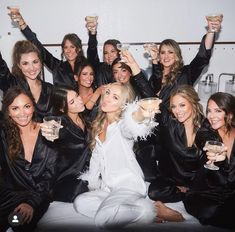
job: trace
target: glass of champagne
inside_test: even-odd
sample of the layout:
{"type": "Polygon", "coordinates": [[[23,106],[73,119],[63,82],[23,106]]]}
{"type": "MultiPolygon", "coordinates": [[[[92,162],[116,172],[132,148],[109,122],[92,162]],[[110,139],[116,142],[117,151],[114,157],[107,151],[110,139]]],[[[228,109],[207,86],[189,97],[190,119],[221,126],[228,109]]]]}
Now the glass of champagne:
{"type": "Polygon", "coordinates": [[[7,9],[11,12],[9,13],[12,19],[12,26],[13,28],[17,28],[18,26],[17,19],[17,15],[19,15],[19,10],[21,9],[17,6],[7,6],[7,9]]]}
{"type": "MultiPolygon", "coordinates": [[[[215,156],[219,154],[222,150],[224,146],[224,144],[222,142],[210,140],[211,141],[207,141],[205,145],[204,150],[209,151],[207,152],[215,153],[215,156]]],[[[219,167],[214,164],[215,161],[212,161],[208,164],[204,164],[204,167],[211,170],[219,170],[219,167]]]]}
{"type": "Polygon", "coordinates": [[[86,20],[88,30],[92,33],[90,34],[94,34],[96,33],[96,29],[98,20],[98,16],[95,14],[91,15],[85,17],[85,22],[86,20]]]}
{"type": "Polygon", "coordinates": [[[151,97],[147,98],[144,98],[140,100],[139,99],[138,105],[144,110],[148,112],[148,124],[151,124],[153,122],[154,116],[153,112],[157,110],[155,109],[159,109],[159,105],[161,102],[161,100],[159,98],[155,97],[151,97]]]}
{"type": "MultiPolygon", "coordinates": [[[[129,49],[130,45],[131,44],[125,43],[118,43],[117,45],[117,49],[121,51],[121,52],[129,49]]],[[[125,61],[121,55],[121,59],[120,62],[125,62],[125,61]]]]}
{"type": "MultiPolygon", "coordinates": [[[[207,22],[208,21],[213,22],[218,21],[222,22],[223,16],[223,14],[221,13],[212,13],[214,14],[210,14],[206,15],[207,22]]],[[[214,32],[218,32],[216,28],[212,28],[211,31],[214,32]]]]}

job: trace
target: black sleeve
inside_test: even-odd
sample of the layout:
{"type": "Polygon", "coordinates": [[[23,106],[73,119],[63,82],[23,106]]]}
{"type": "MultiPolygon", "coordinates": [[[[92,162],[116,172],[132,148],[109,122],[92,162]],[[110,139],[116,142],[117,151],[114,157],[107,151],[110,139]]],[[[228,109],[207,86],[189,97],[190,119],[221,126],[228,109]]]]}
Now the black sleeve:
{"type": "Polygon", "coordinates": [[[52,71],[61,63],[61,61],[55,57],[46,49],[45,48],[42,44],[38,39],[35,33],[27,26],[22,32],[27,39],[37,46],[38,50],[39,49],[42,56],[43,61],[48,68],[52,71]]]}
{"type": "Polygon", "coordinates": [[[89,33],[88,47],[87,52],[87,58],[88,60],[92,65],[96,73],[97,73],[97,71],[99,67],[100,61],[99,59],[97,47],[98,43],[96,35],[97,34],[93,35],[89,33]]]}

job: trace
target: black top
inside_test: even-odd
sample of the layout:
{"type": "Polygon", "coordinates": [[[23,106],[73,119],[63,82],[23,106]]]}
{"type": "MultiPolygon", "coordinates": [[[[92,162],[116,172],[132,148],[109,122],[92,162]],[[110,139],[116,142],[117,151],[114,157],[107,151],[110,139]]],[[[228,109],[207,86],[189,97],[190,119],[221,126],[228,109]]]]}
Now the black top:
{"type": "MultiPolygon", "coordinates": [[[[207,169],[203,166],[207,160],[206,156],[206,152],[203,151],[204,159],[202,160],[201,167],[196,176],[194,184],[191,190],[187,193],[186,198],[184,201],[185,206],[188,212],[194,216],[199,219],[202,224],[209,224],[227,227],[235,228],[235,223],[234,218],[232,213],[235,209],[235,140],[234,138],[233,147],[231,153],[230,160],[226,159],[220,162],[216,162],[216,165],[219,166],[219,170],[216,171],[207,169]]],[[[212,129],[207,119],[205,119],[204,123],[197,133],[195,141],[196,141],[198,147],[201,149],[203,148],[207,140],[214,140],[222,142],[222,139],[216,130],[212,129]]]]}
{"type": "MultiPolygon", "coordinates": [[[[51,114],[52,108],[51,96],[52,96],[53,87],[50,83],[40,80],[42,85],[42,87],[40,95],[38,101],[37,101],[35,106],[36,116],[36,120],[41,122],[44,116],[49,115],[51,114]]],[[[3,59],[0,52],[0,88],[4,93],[11,87],[15,86],[19,86],[23,89],[29,91],[30,91],[30,88],[26,80],[20,77],[16,77],[12,75],[6,63],[3,59]]]]}
{"type": "MultiPolygon", "coordinates": [[[[22,32],[27,39],[36,45],[38,49],[39,49],[42,56],[43,61],[48,68],[52,73],[53,79],[53,83],[56,85],[67,85],[77,89],[77,83],[74,78],[74,73],[68,61],[63,61],[58,59],[51,54],[42,44],[37,38],[35,33],[31,31],[31,30],[28,25],[22,32]]],[[[85,59],[85,57],[78,57],[76,63],[77,61],[77,65],[85,59]]]]}
{"type": "Polygon", "coordinates": [[[98,43],[96,35],[97,34],[93,35],[89,33],[88,47],[87,52],[87,58],[88,60],[92,65],[94,69],[95,73],[95,83],[97,87],[101,86],[102,85],[110,83],[115,82],[115,81],[112,74],[112,67],[106,63],[104,62],[100,62],[100,60],[98,54],[97,45],[98,43]]]}
{"type": "Polygon", "coordinates": [[[173,84],[165,86],[161,88],[161,80],[163,75],[162,72],[162,66],[160,63],[156,64],[153,64],[153,73],[149,80],[150,85],[152,88],[155,94],[159,92],[161,89],[160,93],[159,98],[161,98],[167,107],[169,104],[170,95],[171,91],[176,88],[176,86],[184,84],[193,85],[197,81],[201,74],[203,70],[209,63],[209,61],[211,57],[212,49],[206,49],[205,44],[205,39],[206,35],[202,39],[199,49],[199,50],[195,57],[191,62],[189,65],[184,65],[181,71],[177,74],[175,82],[173,84]]]}
{"type": "Polygon", "coordinates": [[[82,181],[77,179],[81,173],[85,171],[88,167],[91,154],[91,152],[88,146],[89,138],[87,129],[83,130],[78,126],[67,116],[62,116],[62,123],[63,127],[59,133],[59,139],[55,140],[53,143],[58,150],[59,156],[57,164],[58,168],[58,174],[54,188],[54,200],[69,202],[72,202],[76,195],[88,190],[86,185],[82,181]]]}
{"type": "Polygon", "coordinates": [[[42,136],[40,132],[39,132],[37,140],[34,149],[31,163],[24,159],[24,151],[22,150],[15,159],[14,161],[11,161],[8,155],[7,143],[6,138],[6,134],[3,127],[0,130],[0,162],[2,182],[0,188],[0,192],[5,194],[0,196],[0,212],[4,213],[8,212],[12,210],[19,204],[24,202],[29,204],[35,209],[44,201],[48,201],[50,198],[50,191],[54,180],[56,169],[55,163],[57,158],[57,152],[49,146],[46,140],[42,136]]]}
{"type": "Polygon", "coordinates": [[[194,145],[192,147],[188,147],[187,143],[187,139],[185,130],[184,125],[174,118],[173,118],[171,114],[166,108],[162,103],[160,109],[162,113],[157,115],[157,120],[159,123],[156,133],[157,133],[156,138],[155,136],[156,142],[155,151],[158,158],[158,174],[156,179],[151,184],[149,188],[149,197],[155,200],[160,200],[164,202],[172,202],[182,200],[182,195],[177,186],[191,187],[194,181],[195,175],[200,166],[201,153],[199,149],[194,145]]]}

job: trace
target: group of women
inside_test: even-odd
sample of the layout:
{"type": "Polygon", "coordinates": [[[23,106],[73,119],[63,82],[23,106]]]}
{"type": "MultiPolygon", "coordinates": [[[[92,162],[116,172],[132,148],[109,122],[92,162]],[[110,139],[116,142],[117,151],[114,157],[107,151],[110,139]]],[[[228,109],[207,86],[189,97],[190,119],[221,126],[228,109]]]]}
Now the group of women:
{"type": "Polygon", "coordinates": [[[110,228],[131,225],[141,225],[157,221],[184,221],[190,213],[202,223],[235,229],[235,224],[230,213],[234,208],[233,201],[235,197],[235,144],[235,97],[229,94],[220,92],[213,94],[208,101],[205,117],[197,94],[193,86],[203,70],[209,63],[215,39],[215,32],[220,30],[222,18],[218,17],[213,21],[208,21],[208,31],[202,40],[197,54],[189,65],[184,65],[179,45],[172,39],[164,40],[159,47],[153,47],[150,52],[153,70],[149,81],[129,51],[121,51],[122,61],[117,46],[118,40],[111,39],[106,41],[103,48],[104,62],[100,62],[97,50],[97,21],[86,23],[89,36],[87,58],[83,54],[81,39],[75,34],[66,34],[62,42],[62,55],[67,61],[56,59],[42,44],[26,23],[20,13],[16,18],[22,32],[27,40],[16,42],[13,52],[13,66],[11,72],[0,55],[0,87],[4,94],[2,111],[4,116],[0,129],[1,136],[0,149],[0,218],[3,218],[0,228],[3,232],[9,227],[8,216],[13,211],[21,214],[22,220],[21,225],[11,228],[15,231],[32,231],[53,200],[74,203],[74,207],[77,212],[93,219],[97,226],[110,228]],[[53,129],[43,122],[43,118],[48,115],[57,115],[61,117],[62,124],[59,134],[59,138],[54,140],[51,134],[53,129]],[[156,97],[160,98],[152,112],[140,106],[138,99],[156,97]],[[224,147],[217,155],[204,147],[208,139],[223,142],[224,147]],[[51,70],[53,77],[53,84],[42,81],[41,74],[43,63],[51,70]],[[215,171],[204,168],[204,162],[219,162],[219,170],[215,171]],[[186,209],[179,212],[179,205],[186,209]]]}

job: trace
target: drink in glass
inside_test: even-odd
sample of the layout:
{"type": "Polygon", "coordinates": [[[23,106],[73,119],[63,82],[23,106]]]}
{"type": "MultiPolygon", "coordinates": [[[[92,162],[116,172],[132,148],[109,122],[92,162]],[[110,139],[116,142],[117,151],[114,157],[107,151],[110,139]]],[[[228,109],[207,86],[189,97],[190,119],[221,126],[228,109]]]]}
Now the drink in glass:
{"type": "MultiPolygon", "coordinates": [[[[121,51],[121,52],[129,49],[130,45],[131,44],[125,43],[118,43],[117,45],[117,49],[121,51]]],[[[121,61],[119,62],[125,62],[125,59],[124,61],[121,55],[121,61]]]]}
{"type": "MultiPolygon", "coordinates": [[[[206,17],[207,21],[214,22],[218,21],[222,22],[223,18],[223,14],[221,13],[212,13],[214,14],[210,14],[206,15],[206,17]]],[[[214,28],[210,31],[214,32],[217,32],[217,29],[214,28]]]]}
{"type": "Polygon", "coordinates": [[[18,27],[17,20],[17,15],[19,15],[19,10],[20,10],[18,6],[9,6],[6,8],[10,10],[10,14],[12,19],[12,24],[13,28],[14,28],[18,27]]]}
{"type": "MultiPolygon", "coordinates": [[[[223,149],[224,145],[222,142],[210,140],[211,141],[207,141],[205,145],[204,150],[206,150],[207,151],[215,154],[215,156],[221,153],[223,149]]],[[[219,170],[219,167],[214,164],[214,161],[210,161],[212,162],[208,164],[204,164],[204,167],[211,170],[219,170]]]]}
{"type": "Polygon", "coordinates": [[[60,138],[59,137],[59,131],[61,127],[61,117],[57,116],[46,116],[43,118],[43,122],[47,124],[48,129],[50,129],[50,137],[54,139],[60,138]]]}
{"type": "Polygon", "coordinates": [[[155,97],[152,97],[148,98],[144,98],[140,100],[139,99],[138,105],[144,110],[148,112],[148,119],[149,117],[148,124],[150,124],[153,120],[154,116],[153,112],[157,110],[155,109],[159,109],[159,105],[161,102],[161,100],[159,98],[155,97]]]}

